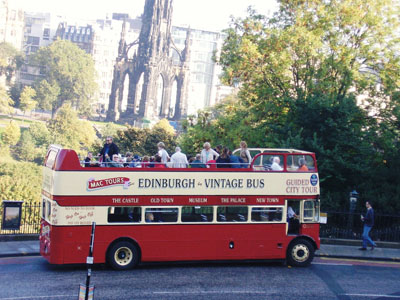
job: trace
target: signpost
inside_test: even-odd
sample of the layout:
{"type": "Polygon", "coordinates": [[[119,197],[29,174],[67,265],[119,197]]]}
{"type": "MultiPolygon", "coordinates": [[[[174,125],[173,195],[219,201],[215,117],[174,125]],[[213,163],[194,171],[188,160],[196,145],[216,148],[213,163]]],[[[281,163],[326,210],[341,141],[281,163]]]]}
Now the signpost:
{"type": "Polygon", "coordinates": [[[86,261],[87,267],[87,274],[86,283],[85,285],[81,284],[80,285],[79,300],[93,300],[94,298],[94,285],[90,285],[90,280],[92,271],[91,267],[93,264],[94,259],[93,258],[93,250],[95,233],[95,229],[96,223],[94,222],[93,221],[92,226],[91,237],[89,250],[89,254],[86,261]]]}

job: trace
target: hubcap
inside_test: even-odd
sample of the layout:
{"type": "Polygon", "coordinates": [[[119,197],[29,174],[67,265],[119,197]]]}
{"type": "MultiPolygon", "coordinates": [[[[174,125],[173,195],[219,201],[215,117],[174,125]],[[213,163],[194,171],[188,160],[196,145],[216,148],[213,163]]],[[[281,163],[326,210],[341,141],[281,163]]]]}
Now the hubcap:
{"type": "Polygon", "coordinates": [[[298,244],[294,246],[292,250],[292,256],[295,261],[299,262],[303,262],[307,260],[310,254],[308,247],[303,244],[298,244]]]}
{"type": "Polygon", "coordinates": [[[121,266],[123,266],[127,265],[131,262],[133,258],[133,255],[132,250],[126,247],[120,247],[122,248],[118,248],[114,255],[114,258],[117,264],[121,266]]]}

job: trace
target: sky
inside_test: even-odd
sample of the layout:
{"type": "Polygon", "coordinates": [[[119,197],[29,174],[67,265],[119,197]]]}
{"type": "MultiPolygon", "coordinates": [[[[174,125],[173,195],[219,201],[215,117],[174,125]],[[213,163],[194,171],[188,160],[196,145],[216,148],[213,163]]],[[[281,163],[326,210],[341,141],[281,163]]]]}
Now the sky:
{"type": "MultiPolygon", "coordinates": [[[[277,5],[275,0],[173,0],[173,12],[172,23],[177,26],[184,25],[190,25],[191,28],[198,29],[204,29],[214,31],[218,31],[228,27],[231,16],[240,17],[246,16],[247,7],[252,6],[260,13],[267,15],[277,10],[277,5]]],[[[8,0],[19,7],[29,12],[49,12],[75,19],[87,20],[104,19],[108,14],[109,18],[113,12],[123,13],[127,13],[132,17],[140,16],[143,11],[145,0],[60,0],[8,0]]]]}

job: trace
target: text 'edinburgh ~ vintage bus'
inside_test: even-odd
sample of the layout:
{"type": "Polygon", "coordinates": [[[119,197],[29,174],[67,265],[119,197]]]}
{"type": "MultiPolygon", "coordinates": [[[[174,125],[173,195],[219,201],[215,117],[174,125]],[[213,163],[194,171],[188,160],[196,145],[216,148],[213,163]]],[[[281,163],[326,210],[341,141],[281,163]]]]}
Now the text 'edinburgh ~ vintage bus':
{"type": "Polygon", "coordinates": [[[66,264],[85,263],[89,248],[92,221],[96,223],[93,258],[95,263],[107,263],[116,269],[129,269],[142,262],[213,260],[255,260],[282,259],[294,266],[306,266],[310,264],[319,245],[319,177],[314,153],[290,149],[260,149],[247,168],[121,168],[83,167],[75,151],[51,145],[45,160],[42,197],[40,252],[51,264],[66,264]],[[277,162],[280,168],[272,168],[271,164],[277,162]]]}

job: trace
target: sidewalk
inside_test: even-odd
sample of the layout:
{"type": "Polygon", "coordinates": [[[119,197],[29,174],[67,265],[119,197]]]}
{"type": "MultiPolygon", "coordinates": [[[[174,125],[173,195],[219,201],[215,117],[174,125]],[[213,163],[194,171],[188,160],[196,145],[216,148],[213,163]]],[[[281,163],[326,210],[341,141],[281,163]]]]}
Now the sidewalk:
{"type": "Polygon", "coordinates": [[[31,240],[29,241],[0,241],[0,258],[3,257],[27,256],[30,256],[39,255],[40,248],[39,247],[39,241],[37,240],[31,240]]]}
{"type": "Polygon", "coordinates": [[[320,249],[316,251],[315,256],[321,257],[342,258],[358,259],[371,260],[394,261],[400,262],[400,249],[390,248],[376,248],[371,252],[370,247],[365,251],[358,250],[361,246],[361,240],[358,246],[339,245],[325,244],[321,244],[320,249]]]}
{"type": "MultiPolygon", "coordinates": [[[[315,256],[320,257],[342,258],[359,259],[373,260],[392,261],[396,261],[400,262],[400,249],[379,247],[372,251],[371,250],[363,251],[357,250],[361,245],[361,241],[358,245],[351,245],[353,246],[338,244],[321,244],[321,249],[316,251],[315,256]]],[[[30,256],[39,255],[39,240],[32,240],[30,241],[0,241],[0,257],[30,256]]]]}

